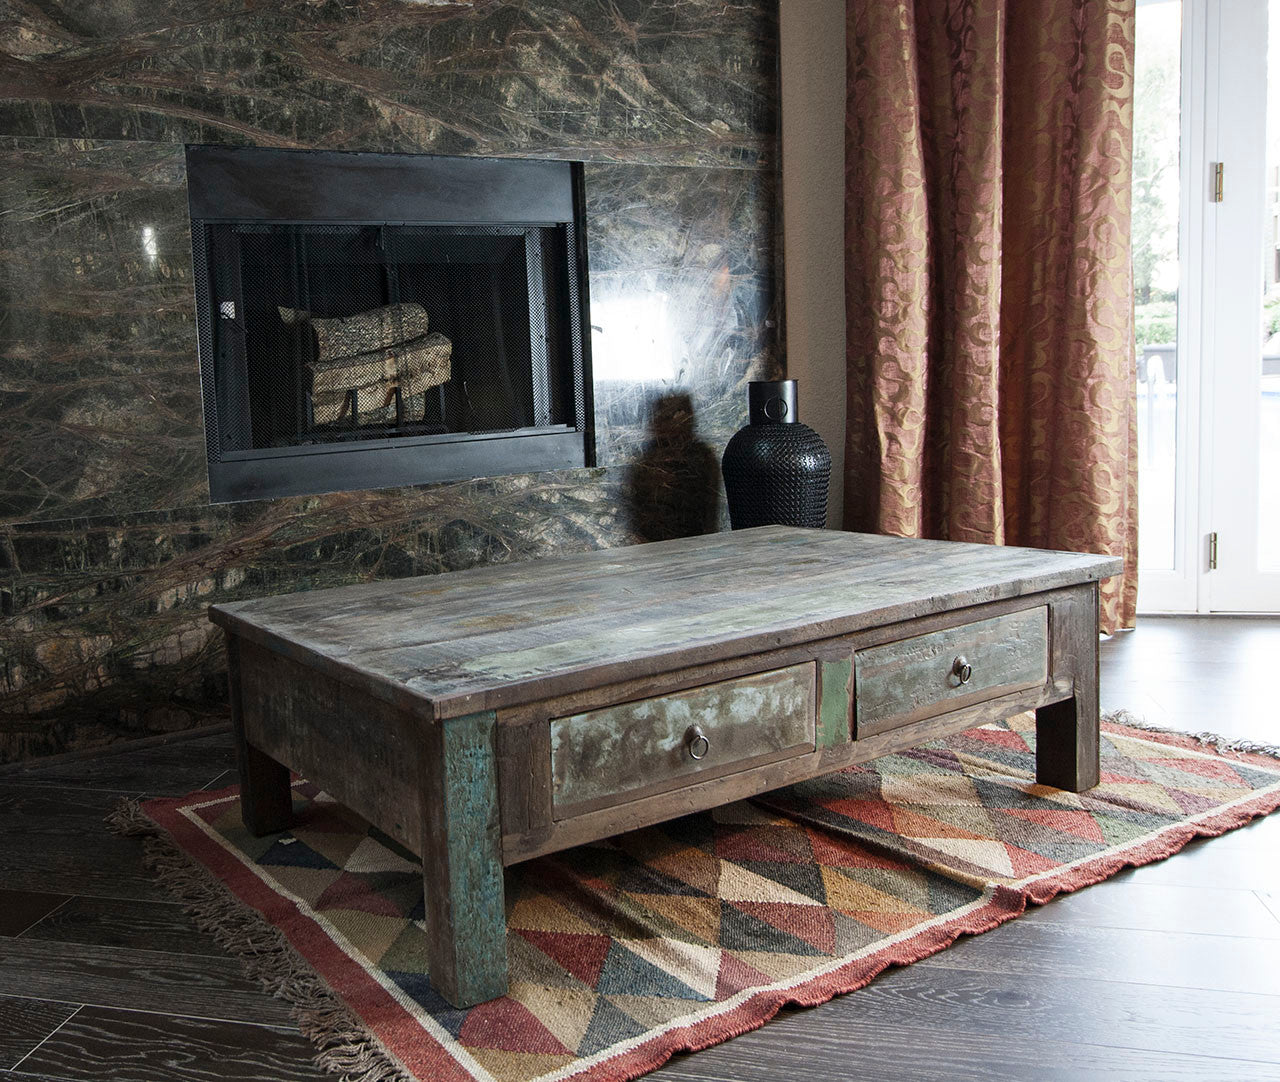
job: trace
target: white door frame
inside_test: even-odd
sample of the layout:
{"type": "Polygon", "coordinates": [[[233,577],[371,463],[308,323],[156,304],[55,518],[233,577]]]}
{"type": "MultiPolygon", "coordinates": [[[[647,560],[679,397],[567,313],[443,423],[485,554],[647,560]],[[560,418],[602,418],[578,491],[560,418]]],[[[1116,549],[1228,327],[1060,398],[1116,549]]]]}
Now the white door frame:
{"type": "Polygon", "coordinates": [[[1178,302],[1176,332],[1177,395],[1175,484],[1174,568],[1140,571],[1139,612],[1192,612],[1198,609],[1198,592],[1202,566],[1201,511],[1196,494],[1204,490],[1198,471],[1200,456],[1202,360],[1205,355],[1206,332],[1211,333],[1211,313],[1205,311],[1202,276],[1193,271],[1212,257],[1214,238],[1207,221],[1209,206],[1206,198],[1188,198],[1188,192],[1206,193],[1210,156],[1206,141],[1208,127],[1205,109],[1200,104],[1207,102],[1211,37],[1216,45],[1216,25],[1211,33],[1209,25],[1211,0],[1181,0],[1182,34],[1179,179],[1180,190],[1178,302]]]}
{"type": "Polygon", "coordinates": [[[1180,180],[1177,439],[1178,455],[1175,470],[1175,567],[1171,570],[1143,570],[1140,575],[1140,612],[1280,611],[1280,573],[1257,572],[1258,414],[1258,350],[1261,313],[1261,225],[1265,194],[1266,0],[1182,0],[1182,50],[1180,180]],[[1213,165],[1225,163],[1224,201],[1211,202],[1213,165]],[[1210,533],[1217,534],[1217,570],[1210,570],[1210,533]]]}
{"type": "Polygon", "coordinates": [[[1216,327],[1210,356],[1213,375],[1212,398],[1204,400],[1213,460],[1206,464],[1207,529],[1217,533],[1218,568],[1202,575],[1201,608],[1210,611],[1280,611],[1280,572],[1264,572],[1259,567],[1260,440],[1259,381],[1261,350],[1263,227],[1266,192],[1266,137],[1268,0],[1229,0],[1221,6],[1220,21],[1217,124],[1218,159],[1225,163],[1231,186],[1216,210],[1217,260],[1204,266],[1212,273],[1208,288],[1215,296],[1216,327]]]}

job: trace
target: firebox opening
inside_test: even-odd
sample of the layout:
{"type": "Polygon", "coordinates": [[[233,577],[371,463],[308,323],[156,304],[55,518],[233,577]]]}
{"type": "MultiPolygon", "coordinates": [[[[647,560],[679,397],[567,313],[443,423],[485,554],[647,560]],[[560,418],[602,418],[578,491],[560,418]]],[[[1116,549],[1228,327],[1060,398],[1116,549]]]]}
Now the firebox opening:
{"type": "Polygon", "coordinates": [[[580,171],[560,163],[205,148],[188,148],[211,490],[215,501],[401,484],[591,464],[584,272],[580,242],[580,171]],[[522,180],[545,184],[549,167],[564,189],[532,206],[549,220],[529,221],[529,202],[503,208],[504,189],[522,180]],[[277,184],[282,163],[294,173],[292,192],[277,184]],[[300,221],[297,210],[316,208],[300,221]]]}

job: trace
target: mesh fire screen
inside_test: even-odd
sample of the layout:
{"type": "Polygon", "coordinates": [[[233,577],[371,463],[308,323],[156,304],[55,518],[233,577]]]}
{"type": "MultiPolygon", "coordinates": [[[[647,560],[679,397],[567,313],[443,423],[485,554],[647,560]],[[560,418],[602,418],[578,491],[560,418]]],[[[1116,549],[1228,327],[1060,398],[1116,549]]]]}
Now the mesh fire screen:
{"type": "Polygon", "coordinates": [[[288,224],[254,221],[205,224],[215,306],[210,313],[221,453],[417,436],[494,433],[576,426],[580,410],[574,394],[581,377],[581,356],[572,346],[568,264],[573,251],[572,226],[443,226],[400,224],[288,224]]]}

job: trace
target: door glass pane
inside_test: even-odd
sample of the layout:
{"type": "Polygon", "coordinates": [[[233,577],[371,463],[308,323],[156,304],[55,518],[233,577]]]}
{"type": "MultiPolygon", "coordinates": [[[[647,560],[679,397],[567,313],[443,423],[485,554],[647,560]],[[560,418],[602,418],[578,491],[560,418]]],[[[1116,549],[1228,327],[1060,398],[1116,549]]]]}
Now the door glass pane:
{"type": "Polygon", "coordinates": [[[1177,449],[1177,339],[1181,62],[1181,0],[1139,0],[1136,27],[1133,202],[1133,257],[1137,350],[1137,389],[1140,466],[1139,495],[1140,566],[1144,569],[1173,569],[1175,565],[1175,508],[1177,449]]]}
{"type": "Polygon", "coordinates": [[[1263,226],[1263,307],[1261,363],[1259,371],[1259,442],[1260,468],[1258,553],[1260,570],[1280,571],[1280,0],[1270,0],[1268,14],[1266,141],[1266,193],[1263,226]]]}

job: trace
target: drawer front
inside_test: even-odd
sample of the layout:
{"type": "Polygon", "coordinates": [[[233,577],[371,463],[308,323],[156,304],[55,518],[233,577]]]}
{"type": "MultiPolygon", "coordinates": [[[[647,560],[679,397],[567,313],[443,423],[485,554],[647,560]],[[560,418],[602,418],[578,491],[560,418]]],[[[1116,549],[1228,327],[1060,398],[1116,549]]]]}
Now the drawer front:
{"type": "Polygon", "coordinates": [[[1048,679],[1048,607],[1039,607],[860,650],[855,653],[856,736],[864,737],[1019,690],[1043,685],[1048,679]],[[963,682],[953,668],[958,658],[971,667],[968,679],[963,682]]]}
{"type": "Polygon", "coordinates": [[[808,663],[555,719],[550,722],[554,817],[561,819],[681,785],[815,750],[815,663],[808,663]],[[705,754],[700,741],[690,735],[696,725],[705,736],[705,754]]]}

